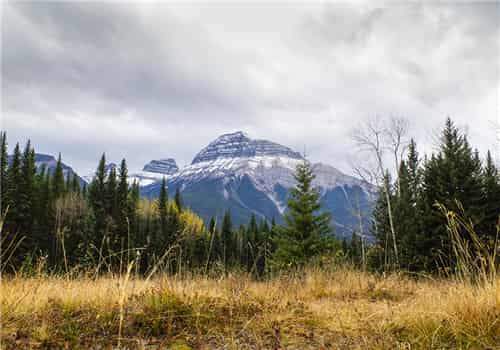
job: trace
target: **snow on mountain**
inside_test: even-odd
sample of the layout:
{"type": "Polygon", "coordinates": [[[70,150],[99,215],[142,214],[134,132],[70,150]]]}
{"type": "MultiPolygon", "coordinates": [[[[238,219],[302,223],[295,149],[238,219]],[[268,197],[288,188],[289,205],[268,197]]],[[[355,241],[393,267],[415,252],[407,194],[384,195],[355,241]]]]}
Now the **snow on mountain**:
{"type": "MultiPolygon", "coordinates": [[[[143,167],[143,170],[128,174],[128,183],[133,185],[134,181],[138,183],[140,187],[147,186],[160,181],[164,178],[163,177],[167,178],[178,171],[178,167],[175,160],[172,158],[165,158],[167,159],[152,160],[143,167]]],[[[108,163],[105,167],[106,174],[109,174],[110,170],[114,168],[118,174],[119,168],[115,163],[108,163]]],[[[93,180],[95,174],[91,174],[83,177],[86,182],[89,183],[93,180]]]]}
{"type": "Polygon", "coordinates": [[[165,158],[167,159],[152,160],[143,167],[143,170],[129,175],[129,183],[133,183],[135,180],[139,185],[140,187],[147,186],[160,181],[165,177],[166,179],[170,177],[170,175],[177,173],[179,169],[176,162],[174,158],[165,158]]]}
{"type": "Polygon", "coordinates": [[[240,131],[222,135],[199,152],[193,160],[192,164],[210,161],[212,161],[223,158],[246,158],[264,156],[284,156],[296,159],[302,159],[300,153],[292,151],[290,148],[265,140],[254,140],[249,138],[248,135],[240,131]]]}
{"type": "Polygon", "coordinates": [[[179,169],[175,160],[176,159],[170,158],[165,158],[167,159],[153,160],[152,160],[142,168],[144,172],[153,173],[157,173],[169,175],[176,173],[179,169]]]}
{"type": "MultiPolygon", "coordinates": [[[[294,173],[296,166],[305,159],[298,153],[289,148],[267,140],[252,139],[245,133],[240,131],[220,136],[199,152],[194,158],[191,164],[167,176],[167,181],[170,192],[180,189],[187,204],[205,218],[222,215],[224,210],[230,209],[237,224],[246,223],[252,214],[271,220],[274,216],[279,221],[286,210],[289,189],[295,185],[294,173]]],[[[366,214],[371,211],[371,204],[375,196],[375,190],[372,185],[345,174],[330,165],[318,163],[312,165],[316,177],[313,184],[319,189],[325,208],[332,211],[334,215],[334,223],[338,228],[346,229],[356,224],[353,212],[356,208],[366,214]]],[[[159,183],[151,177],[148,182],[142,189],[142,194],[153,198],[159,194],[159,183]]]]}

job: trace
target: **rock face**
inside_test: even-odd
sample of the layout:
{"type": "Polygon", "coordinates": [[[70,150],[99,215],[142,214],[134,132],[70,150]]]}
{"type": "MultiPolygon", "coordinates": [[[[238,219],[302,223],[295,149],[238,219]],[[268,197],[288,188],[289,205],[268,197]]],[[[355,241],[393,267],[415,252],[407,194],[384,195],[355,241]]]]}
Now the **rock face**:
{"type": "Polygon", "coordinates": [[[168,159],[152,160],[142,168],[144,172],[149,172],[162,174],[169,175],[176,173],[179,169],[175,160],[176,159],[170,158],[166,158],[168,159]]]}
{"type": "Polygon", "coordinates": [[[267,156],[272,157],[282,156],[300,160],[302,158],[300,154],[291,150],[290,148],[265,140],[254,140],[249,138],[245,133],[239,131],[237,132],[223,135],[219,137],[198,153],[192,162],[192,164],[204,162],[208,162],[223,158],[246,158],[267,156]]]}
{"type": "MultiPolygon", "coordinates": [[[[172,174],[166,174],[167,184],[171,195],[179,188],[185,203],[206,220],[213,216],[220,220],[226,210],[230,210],[235,224],[248,223],[252,214],[270,221],[274,218],[279,223],[287,209],[289,189],[295,185],[294,173],[296,165],[304,160],[302,156],[289,148],[270,141],[252,139],[241,131],[220,136],[197,154],[191,164],[172,174]]],[[[335,168],[325,164],[318,163],[312,165],[316,178],[313,183],[319,190],[324,209],[332,212],[332,223],[338,235],[350,235],[353,230],[359,227],[359,211],[363,219],[362,224],[368,227],[368,220],[376,194],[373,186],[363,181],[344,174],[335,168]]],[[[142,187],[142,194],[152,198],[157,197],[160,189],[160,183],[155,181],[142,187]]]]}

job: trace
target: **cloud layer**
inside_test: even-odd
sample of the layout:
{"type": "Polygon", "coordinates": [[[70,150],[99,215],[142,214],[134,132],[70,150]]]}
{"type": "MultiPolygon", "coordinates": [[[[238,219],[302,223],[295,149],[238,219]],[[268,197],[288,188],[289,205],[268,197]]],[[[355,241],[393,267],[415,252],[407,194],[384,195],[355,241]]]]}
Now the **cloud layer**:
{"type": "Polygon", "coordinates": [[[256,138],[267,138],[302,151],[305,147],[312,160],[330,163],[349,173],[351,159],[355,152],[349,136],[358,123],[376,116],[404,116],[411,121],[412,133],[426,151],[431,151],[435,131],[449,115],[468,131],[473,144],[483,150],[494,148],[495,134],[493,127],[499,115],[500,3],[439,5],[414,4],[340,5],[191,4],[55,3],[10,3],[3,5],[2,33],[2,129],[7,130],[11,143],[31,138],[39,151],[50,153],[62,152],[64,159],[81,173],[92,171],[100,154],[105,151],[113,162],[126,157],[132,169],[137,169],[152,158],[175,157],[181,165],[190,162],[198,150],[221,133],[244,129],[256,138]]]}

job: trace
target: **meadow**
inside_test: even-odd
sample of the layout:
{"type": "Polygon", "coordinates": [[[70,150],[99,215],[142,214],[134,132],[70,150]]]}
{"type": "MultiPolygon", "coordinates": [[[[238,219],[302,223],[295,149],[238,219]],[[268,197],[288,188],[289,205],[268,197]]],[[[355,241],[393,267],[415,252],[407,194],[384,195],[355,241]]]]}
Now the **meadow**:
{"type": "Polygon", "coordinates": [[[49,276],[41,273],[32,277],[4,277],[0,287],[2,317],[1,338],[2,349],[37,348],[174,349],[476,349],[500,349],[500,279],[475,284],[454,279],[438,279],[422,276],[406,276],[402,273],[374,274],[347,267],[312,269],[258,281],[244,274],[230,274],[220,277],[197,275],[172,276],[158,275],[149,279],[133,276],[131,268],[127,273],[94,278],[82,276],[49,276]]]}

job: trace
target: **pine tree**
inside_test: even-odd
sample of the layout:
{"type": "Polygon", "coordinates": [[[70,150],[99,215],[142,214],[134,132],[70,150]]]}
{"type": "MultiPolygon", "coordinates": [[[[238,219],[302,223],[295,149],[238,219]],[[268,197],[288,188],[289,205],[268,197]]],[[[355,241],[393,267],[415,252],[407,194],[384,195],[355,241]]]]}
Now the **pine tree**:
{"type": "Polygon", "coordinates": [[[226,270],[232,261],[233,245],[233,232],[231,215],[229,210],[227,210],[224,215],[221,230],[222,255],[222,259],[224,266],[226,270]]]}
{"type": "Polygon", "coordinates": [[[219,235],[217,229],[215,217],[211,217],[208,228],[208,236],[209,234],[207,252],[207,260],[205,268],[207,271],[213,261],[217,259],[219,251],[218,247],[219,241],[219,235]]]}
{"type": "MultiPolygon", "coordinates": [[[[19,228],[23,233],[32,238],[35,210],[35,205],[34,201],[36,197],[35,188],[35,177],[36,173],[35,156],[34,150],[31,147],[30,141],[28,140],[23,153],[22,157],[21,174],[20,183],[17,201],[18,201],[19,215],[20,224],[19,228]]],[[[31,239],[30,245],[34,246],[34,243],[31,239]]]]}
{"type": "Polygon", "coordinates": [[[94,237],[91,238],[91,242],[99,249],[101,248],[102,240],[105,232],[107,211],[106,196],[106,167],[105,154],[103,154],[101,158],[94,177],[89,187],[89,203],[92,209],[94,217],[94,237]]]}
{"type": "Polygon", "coordinates": [[[500,207],[500,179],[498,170],[495,165],[490,152],[488,151],[482,177],[482,181],[485,205],[484,212],[484,218],[478,231],[486,240],[492,241],[496,238],[497,225],[499,225],[500,207]]]}
{"type": "Polygon", "coordinates": [[[128,171],[125,159],[122,159],[120,166],[119,173],[119,177],[116,196],[117,198],[117,230],[118,234],[123,241],[127,241],[127,245],[130,245],[129,238],[129,210],[129,200],[128,171]]]}
{"type": "Polygon", "coordinates": [[[327,252],[332,248],[331,229],[329,225],[330,217],[328,213],[320,211],[321,207],[317,190],[312,187],[312,183],[314,175],[308,162],[304,161],[298,165],[294,176],[297,184],[290,192],[290,198],[288,205],[289,210],[285,216],[285,226],[278,228],[275,240],[277,248],[273,258],[275,263],[281,267],[298,267],[303,266],[313,258],[321,255],[327,252]]]}
{"type": "Polygon", "coordinates": [[[142,247],[145,243],[145,237],[140,234],[139,225],[140,227],[139,219],[137,211],[139,205],[140,197],[140,192],[139,185],[134,178],[130,191],[128,198],[127,214],[130,224],[131,241],[135,247],[142,247]]]}
{"type": "Polygon", "coordinates": [[[266,269],[268,261],[270,257],[271,252],[270,237],[270,229],[267,222],[264,218],[260,223],[258,230],[258,233],[256,237],[256,246],[258,247],[257,252],[256,266],[256,270],[257,276],[262,276],[266,269]]]}
{"type": "Polygon", "coordinates": [[[79,180],[77,174],[73,174],[71,184],[71,189],[70,191],[74,193],[80,194],[81,192],[79,180]]]}
{"type": "Polygon", "coordinates": [[[65,186],[63,170],[62,165],[61,155],[59,152],[59,154],[54,172],[54,174],[52,178],[52,191],[54,199],[61,197],[65,190],[65,186]]]}
{"type": "Polygon", "coordinates": [[[8,187],[7,179],[8,165],[7,142],[6,132],[0,132],[0,210],[3,212],[7,206],[6,196],[8,187]]]}
{"type": "Polygon", "coordinates": [[[182,211],[183,207],[183,204],[179,188],[176,188],[176,190],[174,200],[177,207],[179,211],[182,211]]]}
{"type": "Polygon", "coordinates": [[[251,271],[255,264],[258,253],[258,244],[257,246],[259,231],[255,214],[252,213],[246,232],[246,240],[245,244],[246,248],[245,254],[247,271],[251,271]]]}
{"type": "Polygon", "coordinates": [[[446,226],[446,220],[442,212],[437,208],[437,204],[444,205],[447,209],[461,214],[471,220],[473,224],[481,223],[484,212],[481,179],[481,164],[477,155],[472,150],[465,135],[462,135],[452,121],[448,118],[441,137],[441,143],[439,153],[433,156],[425,165],[422,186],[422,231],[419,239],[421,246],[419,253],[422,259],[424,269],[434,269],[443,267],[443,263],[448,267],[454,268],[455,263],[451,248],[451,243],[446,226]],[[465,210],[462,214],[461,206],[465,210]]]}
{"type": "Polygon", "coordinates": [[[66,177],[64,193],[67,193],[72,192],[72,177],[70,172],[69,171],[66,173],[66,177]]]}
{"type": "Polygon", "coordinates": [[[21,209],[19,206],[19,199],[21,180],[22,175],[21,172],[21,152],[18,142],[14,149],[11,163],[7,173],[7,179],[8,187],[6,190],[6,200],[8,207],[8,214],[6,218],[6,223],[5,228],[12,233],[17,233],[20,225],[20,213],[21,209]]]}
{"type": "Polygon", "coordinates": [[[53,252],[52,249],[55,245],[55,237],[53,233],[54,224],[53,223],[53,206],[51,186],[51,177],[49,171],[43,166],[37,176],[37,208],[36,212],[37,224],[34,234],[37,242],[37,247],[41,250],[43,254],[48,254],[52,257],[53,252]]]}
{"type": "Polygon", "coordinates": [[[172,237],[170,237],[168,227],[168,196],[166,182],[165,178],[163,177],[160,190],[158,201],[158,207],[160,236],[161,238],[160,240],[163,245],[163,248],[165,248],[173,243],[172,237]]]}
{"type": "Polygon", "coordinates": [[[109,234],[109,241],[108,246],[112,251],[113,253],[124,250],[126,247],[124,246],[125,242],[121,239],[121,235],[117,231],[117,226],[119,218],[119,213],[117,191],[117,180],[116,169],[113,165],[109,171],[109,172],[105,186],[105,198],[107,230],[109,234]]]}
{"type": "Polygon", "coordinates": [[[116,167],[111,167],[108,174],[106,184],[106,194],[107,214],[116,222],[118,215],[118,206],[117,187],[118,185],[117,180],[116,167]]]}

